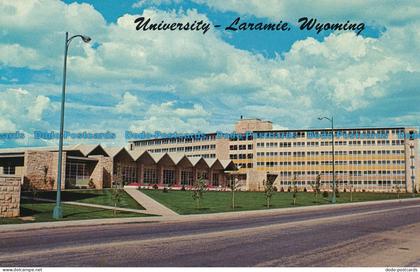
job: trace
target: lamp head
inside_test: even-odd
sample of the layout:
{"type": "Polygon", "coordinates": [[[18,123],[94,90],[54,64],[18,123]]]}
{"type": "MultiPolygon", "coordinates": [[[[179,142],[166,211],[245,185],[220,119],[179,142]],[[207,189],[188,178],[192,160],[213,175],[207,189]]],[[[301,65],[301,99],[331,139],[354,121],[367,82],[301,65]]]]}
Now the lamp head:
{"type": "Polygon", "coordinates": [[[82,40],[86,43],[89,43],[91,40],[92,39],[88,36],[82,36],[84,35],[81,36],[82,40]]]}

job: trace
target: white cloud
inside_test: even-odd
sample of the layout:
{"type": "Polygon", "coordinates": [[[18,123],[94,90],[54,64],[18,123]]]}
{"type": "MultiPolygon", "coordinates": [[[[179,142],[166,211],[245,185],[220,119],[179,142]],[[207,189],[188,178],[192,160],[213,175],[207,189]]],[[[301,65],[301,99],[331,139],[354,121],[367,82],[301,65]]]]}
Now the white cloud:
{"type": "Polygon", "coordinates": [[[5,91],[0,93],[1,98],[0,103],[1,129],[4,131],[25,130],[38,126],[42,127],[45,125],[42,121],[43,114],[50,108],[50,101],[48,97],[40,95],[41,96],[35,96],[26,90],[19,88],[15,89],[11,88],[5,91]]]}
{"type": "Polygon", "coordinates": [[[172,4],[178,4],[182,2],[182,0],[139,0],[132,5],[133,8],[138,8],[152,6],[158,6],[172,4]]]}
{"type": "Polygon", "coordinates": [[[16,125],[10,120],[6,118],[4,117],[6,116],[0,116],[0,132],[14,132],[16,129],[16,125]]]}
{"type": "MultiPolygon", "coordinates": [[[[44,0],[33,0],[29,1],[17,0],[3,0],[0,5],[0,25],[2,30],[0,34],[1,39],[0,46],[0,62],[9,66],[20,67],[26,66],[37,69],[42,68],[56,68],[62,66],[62,56],[64,48],[64,39],[65,31],[69,31],[70,35],[79,34],[94,36],[98,39],[100,38],[105,29],[105,21],[101,14],[97,11],[91,5],[74,3],[70,4],[66,4],[60,1],[44,0]]],[[[73,41],[71,52],[73,54],[79,55],[83,53],[79,46],[80,42],[73,41]]]]}
{"type": "Polygon", "coordinates": [[[140,107],[142,107],[142,105],[139,101],[137,96],[133,95],[129,92],[125,92],[123,96],[121,101],[117,104],[116,109],[117,113],[129,113],[133,114],[137,111],[139,111],[144,110],[140,107]]]}
{"type": "Polygon", "coordinates": [[[176,107],[174,100],[157,105],[151,105],[146,114],[144,120],[140,120],[132,122],[131,123],[130,129],[134,131],[152,131],[175,132],[195,132],[199,130],[204,131],[209,131],[209,122],[205,119],[209,115],[201,105],[196,104],[191,107],[193,108],[181,107],[176,107]]]}
{"type": "Polygon", "coordinates": [[[35,100],[33,105],[31,105],[28,109],[28,118],[33,119],[31,120],[39,121],[42,119],[42,115],[45,109],[47,109],[50,105],[50,100],[48,97],[42,96],[37,96],[35,100]]]}

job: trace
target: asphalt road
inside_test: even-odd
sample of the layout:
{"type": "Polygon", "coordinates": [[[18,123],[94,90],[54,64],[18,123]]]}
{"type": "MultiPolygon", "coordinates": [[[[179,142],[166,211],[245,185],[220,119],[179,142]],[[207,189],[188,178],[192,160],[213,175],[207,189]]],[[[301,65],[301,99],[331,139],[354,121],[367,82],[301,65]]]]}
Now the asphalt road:
{"type": "Polygon", "coordinates": [[[371,204],[343,208],[338,205],[333,209],[322,207],[315,211],[290,211],[286,213],[237,216],[219,218],[215,215],[208,219],[195,217],[191,221],[138,223],[96,226],[48,229],[0,233],[0,266],[40,266],[44,267],[55,266],[237,266],[245,267],[250,266],[420,266],[420,199],[411,202],[371,204]]]}

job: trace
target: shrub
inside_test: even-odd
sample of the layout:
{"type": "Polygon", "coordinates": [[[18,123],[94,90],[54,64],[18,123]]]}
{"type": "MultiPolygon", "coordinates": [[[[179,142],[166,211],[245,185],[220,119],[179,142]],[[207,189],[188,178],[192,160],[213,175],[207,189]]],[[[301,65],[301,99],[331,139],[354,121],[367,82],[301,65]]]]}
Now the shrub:
{"type": "Polygon", "coordinates": [[[345,194],[346,190],[345,187],[343,191],[345,194]]]}
{"type": "Polygon", "coordinates": [[[96,188],[95,184],[94,184],[92,179],[90,179],[88,185],[90,189],[95,189],[96,188]]]}
{"type": "Polygon", "coordinates": [[[327,191],[323,191],[323,196],[324,198],[328,198],[328,192],[327,191]]]}
{"type": "Polygon", "coordinates": [[[280,192],[284,192],[284,188],[282,186],[280,189],[280,192]]]}
{"type": "Polygon", "coordinates": [[[366,192],[366,190],[364,189],[362,189],[362,192],[366,192]]]}
{"type": "Polygon", "coordinates": [[[154,184],[153,187],[153,189],[157,190],[158,189],[158,185],[156,184],[154,184]]]}
{"type": "Polygon", "coordinates": [[[289,186],[287,190],[287,192],[291,192],[291,187],[289,186]]]}
{"type": "Polygon", "coordinates": [[[307,192],[306,186],[304,189],[304,192],[307,192]]]}
{"type": "Polygon", "coordinates": [[[279,191],[278,190],[278,189],[275,185],[273,188],[274,193],[275,192],[279,191]]]}
{"type": "Polygon", "coordinates": [[[169,191],[169,190],[166,186],[163,190],[163,193],[168,193],[169,191]]]}
{"type": "Polygon", "coordinates": [[[182,185],[181,190],[182,191],[186,191],[186,189],[184,185],[182,185]]]}

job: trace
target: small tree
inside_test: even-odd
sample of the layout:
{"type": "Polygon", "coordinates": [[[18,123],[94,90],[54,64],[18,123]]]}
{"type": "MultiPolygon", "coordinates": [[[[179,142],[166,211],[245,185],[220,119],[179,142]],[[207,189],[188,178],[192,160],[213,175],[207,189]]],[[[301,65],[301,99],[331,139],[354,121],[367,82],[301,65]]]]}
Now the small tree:
{"type": "Polygon", "coordinates": [[[297,178],[295,175],[292,182],[293,184],[293,203],[294,207],[296,205],[297,197],[298,190],[297,183],[297,178]]]}
{"type": "Polygon", "coordinates": [[[318,194],[319,196],[321,189],[320,191],[321,185],[321,176],[319,173],[316,178],[315,182],[311,183],[311,186],[313,190],[315,198],[315,203],[318,203],[318,194]]]}
{"type": "Polygon", "coordinates": [[[235,207],[235,192],[239,187],[239,179],[237,178],[233,178],[235,179],[231,179],[229,185],[230,188],[232,193],[232,208],[234,211],[235,207]]]}
{"type": "Polygon", "coordinates": [[[113,179],[113,185],[111,191],[111,196],[114,206],[113,213],[115,217],[117,211],[116,209],[117,205],[121,202],[123,195],[123,189],[124,185],[123,184],[123,180],[122,169],[120,165],[118,165],[115,173],[113,179]]]}
{"type": "MultiPolygon", "coordinates": [[[[341,180],[338,178],[337,178],[335,182],[335,191],[336,198],[339,198],[340,197],[339,186],[341,180]]],[[[331,186],[332,192],[334,188],[333,188],[334,186],[332,185],[331,184],[332,188],[331,186]]]]}
{"type": "Polygon", "coordinates": [[[398,184],[394,187],[397,194],[397,199],[400,199],[400,195],[401,191],[400,184],[398,184]]]}
{"type": "Polygon", "coordinates": [[[270,204],[271,198],[273,194],[274,190],[273,181],[265,180],[263,180],[264,189],[265,199],[266,197],[267,208],[270,208],[270,204]]]}
{"type": "Polygon", "coordinates": [[[354,201],[353,200],[353,186],[351,183],[349,186],[350,198],[350,202],[354,201]]]}
{"type": "Polygon", "coordinates": [[[203,197],[205,190],[206,192],[207,186],[205,181],[202,177],[195,182],[193,187],[192,190],[192,197],[196,202],[196,208],[199,209],[201,208],[201,201],[203,197]]]}
{"type": "Polygon", "coordinates": [[[36,186],[35,186],[31,183],[28,184],[28,189],[32,196],[31,206],[33,207],[34,204],[36,200],[35,200],[38,196],[39,191],[36,186]]]}

